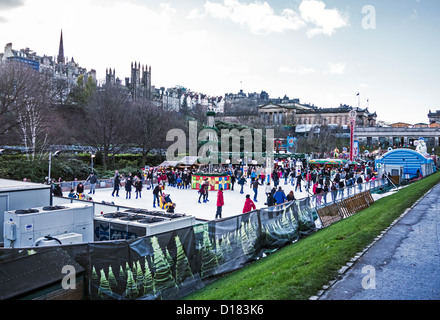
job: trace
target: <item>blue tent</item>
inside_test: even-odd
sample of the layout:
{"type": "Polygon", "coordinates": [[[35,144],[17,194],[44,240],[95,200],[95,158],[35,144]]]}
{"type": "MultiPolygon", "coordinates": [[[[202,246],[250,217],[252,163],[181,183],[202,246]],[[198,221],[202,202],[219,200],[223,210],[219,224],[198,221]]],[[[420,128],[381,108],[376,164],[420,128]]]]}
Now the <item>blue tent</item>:
{"type": "Polygon", "coordinates": [[[389,174],[393,170],[394,172],[399,171],[399,176],[404,177],[409,177],[409,179],[417,177],[418,170],[423,176],[428,176],[435,172],[435,168],[434,161],[430,158],[425,157],[424,155],[411,149],[396,149],[390,151],[385,154],[380,158],[375,161],[376,169],[381,176],[382,173],[389,174]]]}

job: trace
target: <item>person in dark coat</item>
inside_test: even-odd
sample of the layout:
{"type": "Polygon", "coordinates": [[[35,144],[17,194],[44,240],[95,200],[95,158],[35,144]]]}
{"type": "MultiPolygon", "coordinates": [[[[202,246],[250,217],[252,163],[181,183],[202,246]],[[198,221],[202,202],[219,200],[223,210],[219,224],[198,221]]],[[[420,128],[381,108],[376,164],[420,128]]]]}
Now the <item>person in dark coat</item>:
{"type": "Polygon", "coordinates": [[[126,195],[126,199],[131,199],[131,190],[133,183],[133,178],[131,173],[131,171],[126,179],[125,185],[126,195]]]}
{"type": "Polygon", "coordinates": [[[77,196],[78,194],[78,199],[82,199],[83,198],[84,190],[84,186],[82,182],[79,182],[79,183],[76,188],[77,196]]]}
{"type": "Polygon", "coordinates": [[[142,184],[142,180],[138,178],[135,181],[134,185],[136,194],[136,199],[141,198],[142,184]]]}
{"type": "Polygon", "coordinates": [[[237,183],[241,186],[240,194],[243,194],[244,193],[243,189],[244,185],[246,182],[246,178],[243,176],[241,176],[238,181],[237,183]]]}
{"type": "Polygon", "coordinates": [[[291,191],[290,192],[287,196],[287,201],[294,201],[295,199],[294,193],[295,192],[291,191]]]}
{"type": "Polygon", "coordinates": [[[274,170],[272,173],[272,179],[274,183],[274,186],[277,187],[279,183],[279,174],[277,170],[274,170]]]}
{"type": "Polygon", "coordinates": [[[296,181],[295,192],[299,186],[300,192],[302,192],[301,188],[302,178],[302,173],[300,172],[299,171],[296,177],[296,181]]]}
{"type": "Polygon", "coordinates": [[[162,185],[160,182],[153,190],[153,207],[156,208],[156,199],[157,201],[158,206],[160,206],[160,203],[159,196],[162,196],[162,185]]]}
{"type": "Polygon", "coordinates": [[[266,205],[269,207],[273,206],[277,203],[276,202],[274,195],[276,191],[276,189],[274,188],[272,188],[271,192],[267,193],[267,200],[266,205]]]}
{"type": "Polygon", "coordinates": [[[253,201],[255,202],[259,202],[257,200],[258,190],[258,186],[261,185],[258,180],[259,179],[255,179],[251,184],[254,192],[254,197],[253,201]]]}
{"type": "Polygon", "coordinates": [[[234,191],[234,185],[236,181],[236,178],[234,174],[233,173],[230,177],[231,185],[231,191],[234,191]]]}
{"type": "Polygon", "coordinates": [[[89,194],[95,194],[96,185],[98,181],[98,179],[94,172],[91,172],[91,173],[87,179],[86,182],[89,181],[90,183],[90,187],[89,194]]]}
{"type": "Polygon", "coordinates": [[[122,185],[121,186],[121,181],[119,175],[120,174],[116,174],[114,178],[114,185],[112,194],[113,198],[116,192],[116,197],[119,197],[119,192],[120,188],[122,185]]]}
{"type": "Polygon", "coordinates": [[[203,203],[206,203],[206,199],[207,189],[208,186],[207,186],[206,182],[204,182],[200,185],[199,194],[200,194],[199,196],[198,203],[202,203],[200,201],[202,197],[203,199],[203,203]]]}

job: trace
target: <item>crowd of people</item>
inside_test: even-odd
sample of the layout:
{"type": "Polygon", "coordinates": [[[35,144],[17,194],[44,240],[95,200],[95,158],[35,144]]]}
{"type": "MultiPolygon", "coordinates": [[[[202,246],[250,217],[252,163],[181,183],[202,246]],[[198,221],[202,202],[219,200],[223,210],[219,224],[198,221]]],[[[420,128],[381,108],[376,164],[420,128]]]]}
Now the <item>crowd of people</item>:
{"type": "MultiPolygon", "coordinates": [[[[239,193],[244,194],[244,186],[248,184],[253,193],[253,197],[249,194],[245,195],[243,213],[255,210],[259,190],[265,187],[264,192],[266,196],[265,206],[272,206],[295,200],[295,192],[306,192],[306,196],[312,196],[318,206],[328,203],[327,195],[331,195],[331,201],[335,202],[338,197],[344,197],[344,189],[349,195],[353,187],[362,188],[363,183],[377,179],[373,171],[366,165],[338,167],[326,166],[304,167],[302,162],[299,166],[277,165],[267,177],[266,168],[262,166],[220,166],[208,172],[208,168],[181,168],[183,169],[153,167],[140,170],[136,173],[120,174],[117,170],[112,180],[113,184],[112,197],[118,197],[121,190],[125,191],[125,199],[131,199],[134,190],[136,199],[142,198],[142,190],[151,190],[153,197],[153,207],[160,206],[160,200],[164,193],[165,187],[180,189],[191,189],[191,180],[193,174],[208,173],[228,174],[229,180],[229,190],[234,191],[235,182],[239,185],[239,193]],[[286,194],[282,187],[283,183],[295,188],[286,194]]],[[[84,183],[80,182],[76,184],[76,190],[72,189],[68,196],[74,198],[90,200],[95,191],[95,187],[99,177],[91,173],[84,183]],[[90,185],[89,191],[86,195],[84,186],[88,181],[90,185]]],[[[210,181],[206,178],[198,189],[198,204],[209,202],[210,181]]],[[[222,208],[225,202],[223,187],[217,191],[217,205],[216,218],[222,218],[222,208]]]]}

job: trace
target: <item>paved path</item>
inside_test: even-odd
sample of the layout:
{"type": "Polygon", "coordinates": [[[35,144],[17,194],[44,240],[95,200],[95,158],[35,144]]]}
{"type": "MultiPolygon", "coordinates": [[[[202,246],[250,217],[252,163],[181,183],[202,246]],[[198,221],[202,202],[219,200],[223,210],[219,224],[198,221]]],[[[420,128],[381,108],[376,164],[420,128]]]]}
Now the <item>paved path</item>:
{"type": "Polygon", "coordinates": [[[320,300],[440,300],[440,185],[437,185],[395,224],[346,271],[340,280],[336,282],[319,297],[320,300]]]}

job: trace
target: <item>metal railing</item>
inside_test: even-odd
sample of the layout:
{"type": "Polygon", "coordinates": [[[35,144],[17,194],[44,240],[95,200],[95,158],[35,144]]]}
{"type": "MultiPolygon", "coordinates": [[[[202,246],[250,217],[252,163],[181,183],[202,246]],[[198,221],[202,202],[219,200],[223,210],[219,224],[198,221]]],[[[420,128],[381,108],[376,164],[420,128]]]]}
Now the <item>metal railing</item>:
{"type": "Polygon", "coordinates": [[[335,203],[338,201],[350,198],[358,194],[368,191],[372,192],[381,190],[381,189],[385,190],[394,188],[398,187],[392,183],[392,181],[387,178],[382,178],[380,179],[370,180],[370,181],[359,184],[354,181],[352,185],[341,188],[337,188],[335,191],[323,192],[319,194],[314,194],[310,192],[311,190],[306,190],[309,194],[312,199],[311,204],[315,209],[335,203]]]}
{"type": "MultiPolygon", "coordinates": [[[[86,190],[90,188],[90,183],[89,181],[85,182],[85,180],[79,180],[77,181],[66,181],[58,182],[55,184],[59,184],[63,192],[64,191],[70,191],[70,189],[72,189],[76,190],[76,186],[81,182],[84,186],[85,191],[86,190]]],[[[98,181],[96,184],[96,188],[112,188],[114,184],[114,180],[112,179],[98,179],[98,181]]]]}

